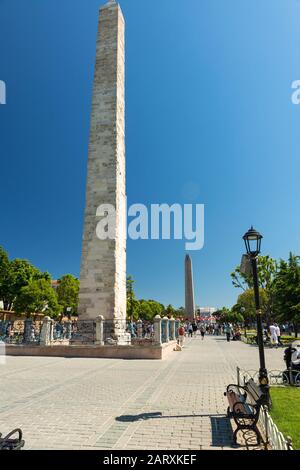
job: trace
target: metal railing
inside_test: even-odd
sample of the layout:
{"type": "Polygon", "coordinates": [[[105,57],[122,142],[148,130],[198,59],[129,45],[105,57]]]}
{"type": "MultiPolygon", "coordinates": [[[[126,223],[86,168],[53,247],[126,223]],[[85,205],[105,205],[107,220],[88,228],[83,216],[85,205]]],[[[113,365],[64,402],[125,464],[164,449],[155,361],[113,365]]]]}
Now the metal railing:
{"type": "Polygon", "coordinates": [[[41,323],[40,321],[35,321],[31,320],[26,323],[26,320],[5,320],[0,320],[0,341],[1,341],[7,344],[22,344],[24,343],[39,344],[40,339],[41,323]]]}
{"type": "MultiPolygon", "coordinates": [[[[274,450],[293,450],[292,445],[292,441],[290,437],[285,437],[282,432],[280,432],[277,426],[274,422],[268,411],[268,406],[262,406],[261,408],[258,422],[263,433],[265,444],[270,446],[274,450]]],[[[280,385],[278,386],[290,385],[288,384],[299,386],[300,384],[300,372],[291,370],[285,371],[278,371],[274,370],[272,371],[268,371],[269,384],[273,386],[280,385]],[[290,382],[293,376],[288,374],[297,372],[296,378],[299,374],[299,381],[297,384],[290,382]]],[[[259,372],[254,370],[249,370],[247,371],[237,367],[237,384],[243,386],[252,378],[257,384],[259,372]]]]}
{"type": "MultiPolygon", "coordinates": [[[[300,387],[300,371],[292,368],[290,368],[283,371],[277,370],[268,370],[268,374],[269,384],[272,386],[280,386],[289,385],[293,386],[300,387]]],[[[256,370],[245,370],[237,367],[237,381],[238,385],[243,385],[252,378],[256,383],[259,383],[258,377],[260,373],[256,370]]]]}
{"type": "Polygon", "coordinates": [[[42,346],[53,345],[84,344],[112,345],[122,343],[137,345],[143,345],[154,344],[158,345],[178,340],[178,331],[181,321],[173,319],[156,317],[153,322],[143,320],[131,321],[120,319],[109,320],[99,316],[95,320],[69,319],[65,318],[59,320],[55,320],[45,316],[42,321],[36,321],[30,318],[25,320],[7,321],[0,320],[0,341],[6,344],[33,344],[42,346]]]}
{"type": "Polygon", "coordinates": [[[289,437],[285,438],[283,434],[279,429],[268,412],[268,408],[266,406],[262,406],[260,412],[258,423],[263,432],[265,440],[266,445],[268,445],[274,450],[293,450],[292,443],[292,439],[289,437]]]}

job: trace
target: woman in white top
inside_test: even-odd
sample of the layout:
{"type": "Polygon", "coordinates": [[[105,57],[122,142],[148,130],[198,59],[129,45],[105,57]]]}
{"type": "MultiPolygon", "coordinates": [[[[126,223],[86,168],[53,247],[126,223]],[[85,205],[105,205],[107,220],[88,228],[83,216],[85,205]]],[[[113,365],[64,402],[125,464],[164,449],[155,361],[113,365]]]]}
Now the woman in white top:
{"type": "Polygon", "coordinates": [[[280,328],[278,324],[275,324],[276,329],[276,333],[278,341],[278,345],[279,343],[282,347],[281,337],[281,333],[280,328]]]}
{"type": "Polygon", "coordinates": [[[270,329],[271,339],[272,344],[275,344],[276,348],[278,345],[278,339],[276,331],[276,327],[273,323],[269,328],[270,329]]]}

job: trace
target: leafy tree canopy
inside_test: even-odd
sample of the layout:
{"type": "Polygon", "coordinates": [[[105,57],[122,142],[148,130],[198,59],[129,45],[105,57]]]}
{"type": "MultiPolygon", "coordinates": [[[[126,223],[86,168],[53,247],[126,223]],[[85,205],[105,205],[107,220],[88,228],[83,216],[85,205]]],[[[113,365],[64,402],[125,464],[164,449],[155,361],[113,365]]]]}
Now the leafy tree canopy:
{"type": "Polygon", "coordinates": [[[57,317],[61,311],[62,307],[58,302],[57,296],[51,285],[50,281],[45,279],[40,279],[36,280],[31,280],[27,285],[22,287],[14,305],[15,311],[18,313],[24,313],[28,316],[38,313],[43,313],[52,317],[57,317]]]}
{"type": "Polygon", "coordinates": [[[279,320],[293,322],[295,326],[300,324],[300,265],[299,263],[300,257],[290,253],[288,261],[280,260],[279,268],[274,280],[272,288],[274,299],[274,309],[279,320]]]}
{"type": "Polygon", "coordinates": [[[57,290],[57,295],[59,304],[63,307],[65,313],[67,313],[67,309],[71,307],[71,313],[76,315],[78,306],[79,286],[79,280],[70,274],[66,274],[59,279],[57,290]]]}

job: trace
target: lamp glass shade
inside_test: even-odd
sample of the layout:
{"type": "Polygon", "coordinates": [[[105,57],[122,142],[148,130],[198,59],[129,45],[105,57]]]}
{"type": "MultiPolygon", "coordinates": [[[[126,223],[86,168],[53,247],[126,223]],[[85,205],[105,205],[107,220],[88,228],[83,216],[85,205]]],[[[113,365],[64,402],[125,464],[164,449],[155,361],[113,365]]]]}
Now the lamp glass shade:
{"type": "Polygon", "coordinates": [[[243,237],[243,239],[245,243],[247,254],[252,256],[256,256],[260,253],[261,249],[261,241],[263,237],[259,232],[255,230],[252,226],[248,231],[243,237]]]}

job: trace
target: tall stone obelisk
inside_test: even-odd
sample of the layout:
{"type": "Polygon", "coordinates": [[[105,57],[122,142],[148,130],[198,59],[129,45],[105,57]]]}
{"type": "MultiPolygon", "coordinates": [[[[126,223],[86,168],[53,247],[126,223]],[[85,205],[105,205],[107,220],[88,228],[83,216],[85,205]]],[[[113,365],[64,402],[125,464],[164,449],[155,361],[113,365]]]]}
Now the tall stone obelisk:
{"type": "Polygon", "coordinates": [[[192,265],[192,261],[190,256],[186,254],[185,261],[185,308],[186,318],[187,318],[191,321],[195,319],[195,312],[194,293],[193,276],[192,265]]]}
{"type": "Polygon", "coordinates": [[[111,322],[115,331],[121,337],[124,330],[126,317],[126,197],[125,174],[125,24],[120,6],[114,0],[110,0],[100,8],[96,54],[90,133],[85,214],[81,267],[79,302],[79,320],[93,320],[101,314],[106,320],[111,322]],[[113,206],[116,211],[114,239],[99,239],[96,229],[99,222],[107,212],[99,213],[99,206],[108,204],[113,206]]]}

